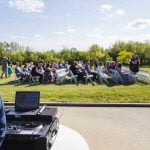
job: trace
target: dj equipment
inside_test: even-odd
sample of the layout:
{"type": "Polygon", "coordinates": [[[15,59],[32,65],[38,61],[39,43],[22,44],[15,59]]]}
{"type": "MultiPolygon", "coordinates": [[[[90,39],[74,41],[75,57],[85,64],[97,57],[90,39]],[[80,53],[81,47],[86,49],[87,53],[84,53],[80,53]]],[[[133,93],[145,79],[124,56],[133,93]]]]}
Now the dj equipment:
{"type": "Polygon", "coordinates": [[[13,107],[10,107],[6,108],[6,112],[7,126],[6,136],[1,149],[0,150],[50,150],[51,147],[56,137],[58,131],[58,127],[59,123],[58,124],[58,119],[56,118],[57,108],[51,108],[44,106],[36,110],[25,112],[16,112],[13,107]]]}

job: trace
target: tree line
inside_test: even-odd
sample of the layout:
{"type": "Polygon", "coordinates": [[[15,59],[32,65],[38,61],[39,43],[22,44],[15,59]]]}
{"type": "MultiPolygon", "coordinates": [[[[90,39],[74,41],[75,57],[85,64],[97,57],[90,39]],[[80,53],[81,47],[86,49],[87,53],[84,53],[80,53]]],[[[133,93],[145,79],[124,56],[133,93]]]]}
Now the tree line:
{"type": "Polygon", "coordinates": [[[13,64],[16,62],[26,63],[27,62],[40,62],[44,61],[49,62],[71,62],[76,60],[91,61],[95,62],[96,61],[102,61],[100,62],[109,61],[118,61],[128,65],[129,61],[129,58],[130,60],[133,55],[138,55],[140,59],[140,64],[143,65],[150,65],[150,43],[149,41],[141,42],[136,42],[130,41],[126,42],[122,41],[116,41],[113,45],[106,49],[97,44],[93,44],[88,50],[80,50],[76,48],[64,48],[59,51],[53,50],[54,49],[48,50],[46,50],[42,52],[33,50],[29,47],[26,47],[22,46],[16,42],[10,42],[12,43],[4,42],[0,42],[0,60],[5,56],[10,58],[13,64]]]}

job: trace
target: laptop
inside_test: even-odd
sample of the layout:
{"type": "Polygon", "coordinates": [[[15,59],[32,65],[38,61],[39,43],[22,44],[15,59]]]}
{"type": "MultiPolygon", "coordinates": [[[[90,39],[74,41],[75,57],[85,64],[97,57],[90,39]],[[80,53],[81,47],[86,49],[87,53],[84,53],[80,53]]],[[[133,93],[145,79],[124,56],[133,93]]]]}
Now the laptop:
{"type": "Polygon", "coordinates": [[[19,112],[23,112],[30,111],[34,110],[39,109],[40,96],[40,92],[38,91],[18,91],[16,92],[15,103],[15,110],[19,112]]]}
{"type": "Polygon", "coordinates": [[[18,91],[16,92],[15,101],[15,109],[8,113],[8,114],[15,115],[19,114],[23,114],[26,115],[24,114],[32,115],[37,114],[38,110],[39,112],[40,96],[40,92],[38,91],[18,91]]]}

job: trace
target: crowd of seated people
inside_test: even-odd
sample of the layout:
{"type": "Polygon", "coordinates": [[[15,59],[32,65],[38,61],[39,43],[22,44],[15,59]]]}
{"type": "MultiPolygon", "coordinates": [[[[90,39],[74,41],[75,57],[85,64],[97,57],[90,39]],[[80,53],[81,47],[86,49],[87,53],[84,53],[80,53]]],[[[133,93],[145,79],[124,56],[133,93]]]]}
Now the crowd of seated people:
{"type": "Polygon", "coordinates": [[[85,63],[82,61],[76,61],[72,63],[71,62],[70,69],[74,75],[77,75],[77,80],[80,81],[85,81],[85,77],[88,73],[88,75],[92,75],[92,79],[96,81],[97,79],[97,75],[98,75],[95,68],[95,65],[93,64],[89,61],[85,62],[85,63]]]}
{"type": "Polygon", "coordinates": [[[82,80],[83,82],[85,74],[84,63],[80,61],[79,62],[77,61],[74,62],[72,62],[69,69],[70,69],[70,72],[71,70],[74,75],[77,75],[77,80],[80,81],[82,80]]]}
{"type": "Polygon", "coordinates": [[[124,69],[122,63],[113,61],[111,62],[107,62],[105,68],[107,70],[108,74],[110,74],[115,71],[117,71],[120,76],[121,79],[124,84],[127,83],[131,83],[135,82],[135,76],[134,75],[136,74],[132,71],[131,71],[124,67],[124,69]]]}
{"type": "Polygon", "coordinates": [[[39,82],[42,83],[52,83],[56,81],[56,70],[66,68],[64,69],[68,69],[67,63],[48,63],[50,62],[44,63],[38,63],[34,64],[31,62],[32,63],[27,63],[22,67],[23,66],[19,64],[19,62],[16,63],[15,72],[16,76],[18,77],[20,81],[25,80],[29,77],[30,77],[32,81],[35,78],[33,77],[37,77],[39,78],[39,82]]]}
{"type": "Polygon", "coordinates": [[[18,77],[20,81],[24,81],[23,80],[28,78],[30,76],[31,72],[28,70],[30,68],[27,68],[27,64],[26,63],[22,69],[22,67],[18,61],[16,64],[15,71],[16,77],[18,77]]]}
{"type": "MultiPolygon", "coordinates": [[[[60,62],[59,63],[45,62],[33,64],[31,61],[31,63],[27,63],[22,67],[19,63],[18,61],[16,64],[15,72],[20,78],[20,80],[23,80],[24,78],[33,77],[38,77],[40,83],[55,83],[56,81],[57,76],[56,74],[57,70],[61,69],[65,69],[71,71],[73,75],[77,75],[77,81],[81,81],[83,82],[85,81],[85,77],[87,74],[92,76],[92,80],[94,81],[98,81],[99,75],[99,73],[110,75],[112,70],[114,70],[118,71],[120,75],[124,77],[124,73],[122,70],[122,65],[120,62],[114,61],[108,61],[104,63],[98,61],[94,63],[89,61],[86,62],[82,61],[75,61],[68,64],[68,62],[64,63],[60,62]]],[[[132,58],[132,65],[133,67],[136,63],[137,65],[137,57],[134,57],[134,63],[132,58]]],[[[135,72],[134,70],[133,72],[135,72]]],[[[137,72],[137,69],[136,70],[137,72]]],[[[129,72],[130,74],[130,71],[129,72]]]]}

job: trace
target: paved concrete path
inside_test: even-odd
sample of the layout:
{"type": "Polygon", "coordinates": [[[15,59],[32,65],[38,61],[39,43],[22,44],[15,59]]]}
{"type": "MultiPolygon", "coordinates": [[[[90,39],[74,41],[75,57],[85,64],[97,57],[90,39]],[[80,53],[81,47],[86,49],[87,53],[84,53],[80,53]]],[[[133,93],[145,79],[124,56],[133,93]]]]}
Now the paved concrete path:
{"type": "Polygon", "coordinates": [[[60,120],[60,124],[65,125],[75,130],[81,134],[84,137],[88,144],[90,148],[90,150],[150,150],[150,108],[125,108],[109,107],[111,108],[103,107],[68,107],[59,107],[57,116],[58,116],[60,120]]]}

